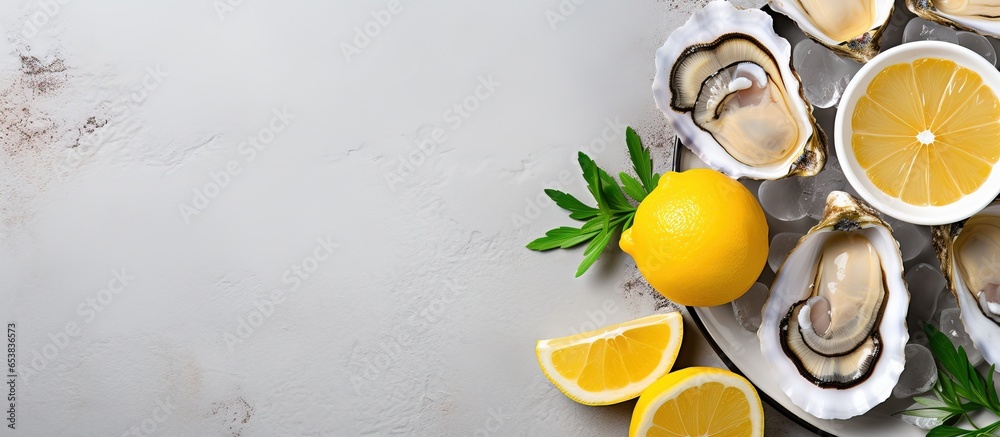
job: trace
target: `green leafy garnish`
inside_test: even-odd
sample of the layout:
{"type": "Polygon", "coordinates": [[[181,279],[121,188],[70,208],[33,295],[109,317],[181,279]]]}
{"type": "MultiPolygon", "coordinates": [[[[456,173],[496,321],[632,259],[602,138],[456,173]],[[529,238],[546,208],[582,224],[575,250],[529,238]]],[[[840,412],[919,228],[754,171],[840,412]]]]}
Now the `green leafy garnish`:
{"type": "Polygon", "coordinates": [[[545,193],[560,207],[570,212],[569,217],[586,223],[579,228],[561,227],[548,231],[545,236],[537,239],[527,245],[528,249],[542,251],[560,248],[567,249],[589,241],[584,253],[584,258],[575,275],[579,277],[591,267],[619,229],[623,231],[631,227],[637,206],[630,202],[629,197],[637,204],[641,202],[652,192],[661,176],[653,172],[653,164],[649,149],[643,146],[639,137],[630,126],[626,130],[626,141],[636,177],[623,173],[619,174],[620,183],[602,169],[585,153],[580,152],[578,158],[588,189],[597,203],[596,207],[589,206],[568,193],[546,188],[545,193]]]}
{"type": "Polygon", "coordinates": [[[942,424],[930,430],[927,435],[933,437],[970,436],[991,435],[1000,428],[1000,421],[979,428],[970,418],[970,414],[985,409],[1000,417],[1000,403],[993,379],[996,366],[991,366],[985,379],[970,362],[963,347],[956,348],[947,336],[931,325],[925,324],[925,330],[929,339],[930,348],[938,364],[938,381],[933,389],[938,399],[923,397],[913,399],[923,407],[906,411],[899,414],[939,419],[942,424]],[[975,429],[969,430],[954,425],[962,418],[966,419],[975,429]]]}

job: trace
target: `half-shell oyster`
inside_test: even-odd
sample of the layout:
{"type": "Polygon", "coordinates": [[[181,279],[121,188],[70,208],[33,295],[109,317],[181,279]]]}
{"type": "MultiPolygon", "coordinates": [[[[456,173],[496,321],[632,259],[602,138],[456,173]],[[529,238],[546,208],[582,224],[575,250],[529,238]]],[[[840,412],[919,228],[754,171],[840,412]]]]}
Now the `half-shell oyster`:
{"type": "Polygon", "coordinates": [[[691,17],[685,25],[674,32],[656,53],[656,74],[653,85],[654,98],[658,107],[673,125],[682,142],[710,166],[734,178],[777,179],[793,175],[811,176],[820,172],[826,160],[826,137],[813,118],[812,107],[803,97],[800,81],[791,69],[791,48],[789,43],[774,32],[771,17],[760,10],[739,10],[726,1],[713,1],[691,17]]]}
{"type": "Polygon", "coordinates": [[[957,301],[966,330],[977,349],[981,352],[985,360],[992,364],[1000,364],[1000,202],[995,202],[964,222],[933,227],[933,240],[943,272],[957,301]]]}
{"type": "Polygon", "coordinates": [[[907,7],[913,12],[922,18],[942,24],[954,26],[961,29],[973,31],[988,36],[1000,37],[1000,1],[994,0],[906,0],[907,7]]]}
{"type": "Polygon", "coordinates": [[[880,52],[879,40],[891,17],[894,6],[894,0],[769,0],[769,4],[772,9],[787,16],[798,24],[804,33],[816,41],[846,56],[863,63],[871,59],[880,52]]]}
{"type": "Polygon", "coordinates": [[[795,404],[816,417],[827,419],[844,419],[863,414],[889,397],[904,367],[904,348],[908,338],[905,321],[910,296],[902,277],[902,259],[889,225],[880,219],[874,209],[843,192],[832,192],[828,198],[824,218],[800,239],[778,271],[763,313],[763,320],[758,332],[763,357],[774,369],[777,384],[795,404]]]}

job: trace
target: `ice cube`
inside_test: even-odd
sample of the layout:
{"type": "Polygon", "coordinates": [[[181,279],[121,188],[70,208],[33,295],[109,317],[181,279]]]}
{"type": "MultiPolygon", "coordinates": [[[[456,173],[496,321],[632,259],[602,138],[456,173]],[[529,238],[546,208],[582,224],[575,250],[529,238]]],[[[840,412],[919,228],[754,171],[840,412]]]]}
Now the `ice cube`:
{"type": "Polygon", "coordinates": [[[860,68],[860,64],[840,57],[829,49],[807,38],[801,41],[795,46],[792,59],[794,68],[798,73],[801,79],[806,99],[815,106],[821,108],[828,108],[837,104],[847,85],[860,68]]]}
{"type": "Polygon", "coordinates": [[[800,178],[796,177],[790,177],[785,179],[764,181],[761,185],[758,191],[760,202],[764,210],[771,216],[779,220],[786,221],[793,221],[803,218],[805,214],[798,200],[802,194],[802,187],[800,178]]]}
{"type": "Polygon", "coordinates": [[[929,349],[921,345],[915,344],[907,344],[904,349],[905,367],[896,385],[893,389],[893,395],[898,398],[907,398],[930,391],[937,381],[937,368],[933,357],[929,349]]]}
{"type": "Polygon", "coordinates": [[[842,169],[838,162],[827,162],[823,170],[816,176],[808,178],[803,178],[801,183],[803,191],[800,200],[802,207],[810,218],[821,219],[823,215],[827,198],[830,192],[842,190],[847,185],[847,181],[842,169]]]}
{"type": "Polygon", "coordinates": [[[946,289],[938,298],[936,312],[934,317],[930,322],[940,329],[940,325],[939,322],[944,311],[951,309],[957,309],[957,301],[950,289],[946,289]]]}
{"type": "Polygon", "coordinates": [[[907,317],[907,321],[910,326],[921,326],[921,322],[932,320],[936,310],[938,300],[946,285],[946,280],[937,268],[927,263],[922,263],[910,268],[905,277],[910,294],[910,302],[907,317]]]}
{"type": "Polygon", "coordinates": [[[912,331],[911,329],[908,344],[915,344],[923,346],[929,349],[929,340],[926,334],[923,329],[922,325],[914,326],[911,325],[912,331]]]}
{"type": "Polygon", "coordinates": [[[768,264],[772,271],[776,272],[785,260],[790,252],[796,245],[803,234],[797,233],[779,233],[772,239],[769,247],[768,264]]]}
{"type": "Polygon", "coordinates": [[[993,46],[987,38],[981,35],[972,32],[960,31],[957,34],[959,44],[979,54],[984,58],[995,66],[997,61],[997,55],[993,46]]]}
{"type": "Polygon", "coordinates": [[[904,30],[903,37],[903,43],[918,41],[941,41],[950,42],[955,44],[959,43],[957,32],[952,28],[934,23],[920,18],[914,18],[908,23],[904,30]]]}
{"type": "Polygon", "coordinates": [[[951,308],[942,312],[940,322],[940,331],[945,334],[949,338],[956,348],[963,347],[969,359],[970,363],[974,366],[980,364],[983,360],[981,353],[975,348],[960,318],[960,310],[957,308],[951,308]]]}
{"type": "Polygon", "coordinates": [[[929,247],[930,238],[930,229],[923,226],[918,226],[895,219],[890,218],[886,221],[891,225],[893,231],[893,235],[899,244],[902,257],[904,262],[914,259],[922,253],[924,249],[929,247]]]}
{"type": "Polygon", "coordinates": [[[751,332],[756,332],[761,324],[762,318],[762,309],[769,295],[769,287],[759,282],[753,285],[744,295],[732,302],[733,311],[736,319],[742,327],[751,332]]]}

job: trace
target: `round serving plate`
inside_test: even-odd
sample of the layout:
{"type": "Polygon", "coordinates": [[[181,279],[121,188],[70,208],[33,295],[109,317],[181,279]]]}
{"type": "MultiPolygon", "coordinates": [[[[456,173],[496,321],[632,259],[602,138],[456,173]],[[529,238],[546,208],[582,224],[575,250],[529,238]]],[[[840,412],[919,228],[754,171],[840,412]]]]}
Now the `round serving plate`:
{"type": "MultiPolygon", "coordinates": [[[[757,387],[761,397],[774,408],[805,428],[819,435],[852,436],[924,436],[927,432],[901,420],[897,413],[907,409],[914,403],[912,398],[899,399],[893,396],[867,413],[847,420],[826,420],[816,418],[795,405],[779,388],[775,380],[785,376],[774,374],[771,366],[762,358],[756,333],[744,329],[735,317],[732,304],[713,307],[689,307],[689,311],[696,324],[731,371],[744,375],[757,387]]],[[[902,1],[897,1],[891,24],[882,39],[884,51],[900,44],[903,27],[913,16],[902,1]]],[[[825,109],[814,108],[814,116],[829,137],[827,166],[839,164],[836,157],[833,132],[837,106],[825,109]]],[[[818,221],[807,216],[795,221],[782,221],[768,215],[769,239],[780,233],[792,232],[804,234],[818,221]]],[[[763,10],[773,17],[776,32],[788,40],[792,46],[807,38],[794,23],[764,6],[763,10]]],[[[674,141],[674,159],[671,170],[682,170],[708,167],[679,142],[674,141]]],[[[939,266],[930,242],[930,228],[918,226],[919,231],[929,237],[916,257],[903,263],[905,271],[923,263],[939,266]]],[[[774,278],[774,272],[766,266],[757,282],[770,286],[774,278]]],[[[762,181],[740,180],[756,196],[762,181]]],[[[859,199],[863,198],[848,184],[844,189],[859,199]]],[[[911,300],[910,309],[923,303],[911,300]]],[[[990,39],[995,48],[1000,46],[997,41],[990,39]]],[[[980,369],[989,369],[985,363],[980,369]]],[[[911,333],[916,329],[910,326],[911,333]]]]}

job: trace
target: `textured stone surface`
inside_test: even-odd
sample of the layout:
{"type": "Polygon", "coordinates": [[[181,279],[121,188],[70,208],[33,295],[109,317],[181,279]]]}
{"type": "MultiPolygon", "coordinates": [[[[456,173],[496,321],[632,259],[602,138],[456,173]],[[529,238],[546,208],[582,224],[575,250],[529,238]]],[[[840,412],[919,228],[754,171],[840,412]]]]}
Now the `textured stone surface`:
{"type": "MultiPolygon", "coordinates": [[[[634,403],[602,408],[583,407],[565,398],[540,375],[533,342],[672,308],[642,281],[629,257],[610,249],[582,280],[572,278],[583,252],[531,253],[523,245],[555,226],[570,224],[564,213],[539,196],[547,186],[585,195],[574,155],[583,149],[610,171],[628,168],[623,125],[636,127],[663,169],[672,135],[652,101],[653,53],[702,1],[472,3],[403,1],[393,14],[386,2],[242,2],[97,3],[15,0],[0,7],[0,257],[0,322],[16,322],[19,371],[17,425],[23,435],[116,435],[144,427],[162,435],[623,435],[634,403]]],[[[722,365],[690,321],[678,366],[722,365]]],[[[768,434],[785,435],[803,432],[768,407],[768,434]]]]}

